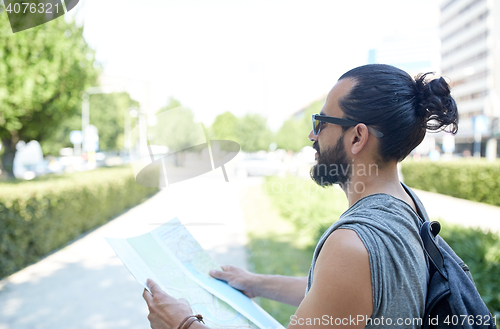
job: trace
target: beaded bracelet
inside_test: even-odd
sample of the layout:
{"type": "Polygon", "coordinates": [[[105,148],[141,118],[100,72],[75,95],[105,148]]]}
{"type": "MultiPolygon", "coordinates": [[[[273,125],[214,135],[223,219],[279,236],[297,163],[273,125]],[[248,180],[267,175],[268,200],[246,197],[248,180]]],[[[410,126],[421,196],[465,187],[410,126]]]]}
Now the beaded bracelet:
{"type": "Polygon", "coordinates": [[[178,329],[188,329],[192,324],[192,323],[196,321],[201,322],[204,324],[206,323],[203,320],[203,316],[199,314],[196,315],[190,315],[183,319],[183,321],[179,324],[178,329]],[[188,321],[189,319],[189,323],[188,321]],[[191,318],[193,319],[190,319],[191,318]]]}

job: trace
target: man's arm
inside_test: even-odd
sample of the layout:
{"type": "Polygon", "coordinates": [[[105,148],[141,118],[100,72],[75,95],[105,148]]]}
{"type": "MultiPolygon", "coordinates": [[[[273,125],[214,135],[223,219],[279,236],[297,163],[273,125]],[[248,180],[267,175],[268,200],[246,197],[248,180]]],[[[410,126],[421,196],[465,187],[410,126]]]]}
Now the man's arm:
{"type": "Polygon", "coordinates": [[[240,290],[246,295],[251,298],[256,297],[262,297],[295,306],[298,306],[303,300],[307,284],[307,277],[293,277],[278,275],[271,275],[255,274],[234,266],[222,266],[223,271],[211,271],[210,274],[216,278],[225,281],[234,288],[240,290]]]}
{"type": "Polygon", "coordinates": [[[354,231],[346,229],[340,229],[335,231],[329,236],[321,250],[315,266],[313,285],[296,312],[292,318],[288,327],[294,329],[301,328],[322,327],[364,328],[367,320],[373,311],[371,276],[368,253],[363,243],[354,231]]]}

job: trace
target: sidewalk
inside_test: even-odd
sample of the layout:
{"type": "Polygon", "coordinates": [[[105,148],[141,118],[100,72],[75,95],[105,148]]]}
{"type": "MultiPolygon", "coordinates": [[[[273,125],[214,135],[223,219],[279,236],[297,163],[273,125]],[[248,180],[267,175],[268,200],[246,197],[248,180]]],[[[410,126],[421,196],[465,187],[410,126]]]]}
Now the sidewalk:
{"type": "Polygon", "coordinates": [[[500,207],[498,207],[482,203],[456,198],[449,196],[420,190],[412,189],[421,200],[429,216],[430,220],[442,220],[447,222],[459,224],[468,227],[478,227],[484,230],[490,230],[500,234],[500,207]]]}
{"type": "Polygon", "coordinates": [[[226,183],[220,170],[203,176],[173,185],[164,189],[142,204],[133,208],[110,222],[44,259],[0,281],[0,329],[13,328],[17,329],[98,328],[149,328],[147,305],[142,297],[143,289],[116,256],[103,237],[130,237],[145,233],[177,216],[186,226],[200,243],[220,265],[231,264],[243,267],[247,267],[245,246],[246,240],[244,220],[240,205],[239,192],[245,185],[237,182],[226,183]]]}

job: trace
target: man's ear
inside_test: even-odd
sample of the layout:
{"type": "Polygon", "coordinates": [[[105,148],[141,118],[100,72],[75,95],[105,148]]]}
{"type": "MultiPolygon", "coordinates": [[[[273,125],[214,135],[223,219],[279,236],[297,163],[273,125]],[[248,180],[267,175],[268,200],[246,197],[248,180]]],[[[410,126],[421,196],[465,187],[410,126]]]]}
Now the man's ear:
{"type": "Polygon", "coordinates": [[[352,131],[350,143],[351,154],[357,154],[362,151],[365,147],[368,141],[369,137],[369,132],[368,128],[365,124],[361,123],[357,125],[356,125],[352,131]]]}

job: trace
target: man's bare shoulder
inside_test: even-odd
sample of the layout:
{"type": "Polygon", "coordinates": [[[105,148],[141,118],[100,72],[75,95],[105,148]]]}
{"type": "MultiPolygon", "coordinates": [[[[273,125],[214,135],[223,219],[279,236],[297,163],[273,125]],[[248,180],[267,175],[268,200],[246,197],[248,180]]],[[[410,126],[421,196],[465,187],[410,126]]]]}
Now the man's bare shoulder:
{"type": "Polygon", "coordinates": [[[362,316],[364,319],[370,316],[373,309],[371,279],[368,253],[363,243],[354,231],[347,229],[336,229],[327,239],[317,259],[314,272],[314,279],[311,288],[296,313],[297,318],[321,317],[326,316],[334,318],[345,318],[362,316]]]}
{"type": "Polygon", "coordinates": [[[348,229],[337,229],[327,238],[318,257],[315,267],[314,276],[314,282],[320,285],[324,282],[331,282],[333,276],[338,280],[344,280],[348,283],[354,280],[362,280],[360,273],[370,273],[369,260],[368,252],[365,246],[355,231],[348,229]]]}

